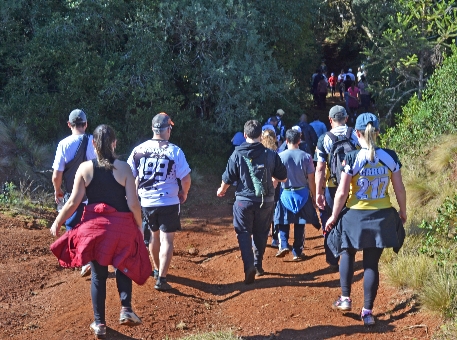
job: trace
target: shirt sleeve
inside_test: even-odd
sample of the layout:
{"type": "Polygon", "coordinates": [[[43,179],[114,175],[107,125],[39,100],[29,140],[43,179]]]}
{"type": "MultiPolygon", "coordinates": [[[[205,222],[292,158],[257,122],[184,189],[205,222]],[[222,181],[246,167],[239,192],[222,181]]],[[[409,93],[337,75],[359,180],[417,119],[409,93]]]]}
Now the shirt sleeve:
{"type": "Polygon", "coordinates": [[[64,171],[65,167],[65,159],[63,153],[63,147],[61,143],[59,143],[57,147],[55,157],[52,168],[54,170],[60,171],[64,171]]]}
{"type": "Polygon", "coordinates": [[[324,134],[319,137],[316,148],[315,159],[319,162],[321,162],[326,163],[327,161],[328,155],[324,147],[324,139],[326,135],[327,134],[324,134]]]}
{"type": "Polygon", "coordinates": [[[237,165],[236,157],[235,152],[233,152],[229,159],[227,163],[226,169],[223,174],[222,177],[222,181],[227,184],[233,184],[233,182],[237,181],[239,177],[239,168],[237,165]]]}
{"type": "Polygon", "coordinates": [[[307,158],[304,165],[306,165],[303,167],[307,170],[306,171],[305,175],[307,175],[311,174],[315,172],[315,169],[314,164],[311,157],[307,157],[307,158]]]}
{"type": "Polygon", "coordinates": [[[185,176],[191,172],[191,170],[183,152],[180,148],[178,148],[177,153],[176,172],[176,177],[180,179],[184,178],[185,176]]]}
{"type": "Polygon", "coordinates": [[[93,143],[93,135],[90,135],[86,152],[86,159],[89,160],[96,159],[97,156],[96,155],[95,149],[93,143]]]}
{"type": "Polygon", "coordinates": [[[138,175],[138,169],[136,167],[134,158],[135,152],[135,148],[131,153],[127,160],[127,163],[130,167],[132,171],[134,177],[136,178],[138,175]]]}

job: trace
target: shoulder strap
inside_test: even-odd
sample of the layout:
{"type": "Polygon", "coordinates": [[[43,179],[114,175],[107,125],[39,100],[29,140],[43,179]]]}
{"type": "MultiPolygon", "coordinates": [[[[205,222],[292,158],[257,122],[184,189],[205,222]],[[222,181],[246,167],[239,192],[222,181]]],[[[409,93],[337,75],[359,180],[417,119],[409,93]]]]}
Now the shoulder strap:
{"type": "Polygon", "coordinates": [[[352,127],[348,127],[346,134],[347,139],[351,140],[353,129],[352,127]]]}
{"type": "Polygon", "coordinates": [[[338,139],[338,137],[334,134],[331,132],[329,131],[326,133],[332,141],[334,144],[338,139]]]}
{"type": "Polygon", "coordinates": [[[63,172],[63,176],[64,184],[66,192],[70,193],[72,190],[75,176],[78,168],[81,163],[86,160],[86,154],[88,142],[89,138],[87,134],[84,134],[82,139],[78,146],[76,153],[72,160],[65,164],[65,168],[63,172]]]}

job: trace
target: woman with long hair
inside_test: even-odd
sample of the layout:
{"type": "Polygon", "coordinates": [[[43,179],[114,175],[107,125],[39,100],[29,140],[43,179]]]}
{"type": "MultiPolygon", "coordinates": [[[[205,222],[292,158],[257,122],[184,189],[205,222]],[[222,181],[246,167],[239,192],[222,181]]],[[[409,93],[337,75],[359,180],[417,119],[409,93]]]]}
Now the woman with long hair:
{"type": "Polygon", "coordinates": [[[70,197],[56,218],[51,228],[52,236],[59,236],[60,227],[75,210],[83,198],[87,195],[88,202],[80,224],[60,237],[50,248],[58,258],[61,265],[69,267],[90,262],[92,271],[91,284],[91,295],[95,321],[89,326],[98,338],[104,338],[106,334],[105,305],[106,291],[106,282],[108,275],[108,265],[114,265],[117,286],[122,306],[119,321],[121,325],[135,326],[141,324],[141,319],[133,312],[131,304],[132,290],[132,279],[142,285],[149,276],[152,269],[147,251],[143,244],[141,210],[136,191],[135,181],[129,165],[125,162],[118,160],[115,153],[116,139],[114,130],[109,125],[100,125],[95,130],[93,140],[97,158],[93,160],[84,162],[80,165],[75,176],[74,186],[70,197]]]}
{"type": "Polygon", "coordinates": [[[355,128],[361,149],[350,152],[345,156],[344,167],[341,177],[341,181],[336,192],[332,214],[326,224],[326,232],[330,232],[327,241],[328,246],[335,256],[341,255],[339,269],[342,294],[333,304],[333,308],[343,311],[350,311],[352,307],[352,302],[350,298],[352,280],[354,272],[355,253],[359,250],[363,250],[364,286],[364,302],[361,314],[361,318],[366,326],[372,326],[375,322],[372,310],[377,293],[379,282],[378,263],[384,248],[393,248],[397,252],[402,245],[404,238],[404,231],[403,224],[407,221],[406,206],[406,194],[400,170],[401,164],[394,150],[383,149],[376,146],[376,139],[379,133],[379,121],[373,113],[362,113],[356,120],[355,128]],[[392,206],[388,192],[388,187],[391,182],[399,208],[398,212],[392,206]]]}

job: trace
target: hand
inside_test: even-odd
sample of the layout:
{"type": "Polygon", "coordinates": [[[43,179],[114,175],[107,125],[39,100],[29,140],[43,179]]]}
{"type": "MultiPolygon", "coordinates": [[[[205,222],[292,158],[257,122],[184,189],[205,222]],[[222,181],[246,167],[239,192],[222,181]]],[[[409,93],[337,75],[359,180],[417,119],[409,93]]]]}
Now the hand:
{"type": "Polygon", "coordinates": [[[400,216],[400,220],[401,219],[403,224],[405,224],[407,220],[407,216],[406,212],[404,212],[400,210],[399,212],[398,212],[400,216]]]}
{"type": "Polygon", "coordinates": [[[324,194],[317,194],[316,197],[316,203],[317,207],[321,210],[324,210],[325,208],[326,203],[324,194]]]}
{"type": "Polygon", "coordinates": [[[50,229],[50,233],[55,237],[58,237],[59,235],[60,225],[57,224],[55,220],[50,229]]]}
{"type": "Polygon", "coordinates": [[[333,228],[337,221],[337,218],[332,214],[329,219],[328,219],[325,227],[325,231],[326,233],[330,232],[333,228]]]}
{"type": "Polygon", "coordinates": [[[187,199],[187,193],[184,193],[182,190],[178,192],[178,197],[181,204],[183,204],[187,199]]]}
{"type": "Polygon", "coordinates": [[[64,193],[61,189],[57,189],[59,190],[55,191],[55,202],[58,204],[60,200],[64,197],[64,193]]]}
{"type": "Polygon", "coordinates": [[[224,197],[226,192],[225,190],[224,192],[222,187],[219,187],[217,191],[217,196],[220,197],[224,197]]]}

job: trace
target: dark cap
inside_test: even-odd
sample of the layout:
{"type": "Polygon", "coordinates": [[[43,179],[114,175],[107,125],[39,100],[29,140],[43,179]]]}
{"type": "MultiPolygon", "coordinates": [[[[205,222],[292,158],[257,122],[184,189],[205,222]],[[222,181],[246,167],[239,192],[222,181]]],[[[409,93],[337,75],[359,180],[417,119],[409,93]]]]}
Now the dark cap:
{"type": "Polygon", "coordinates": [[[379,131],[379,121],[377,117],[377,116],[372,113],[363,113],[358,116],[356,120],[355,129],[359,131],[365,131],[366,128],[369,123],[375,128],[375,130],[379,131]]]}
{"type": "Polygon", "coordinates": [[[87,120],[85,112],[80,109],[76,109],[72,111],[69,116],[69,120],[68,120],[70,124],[84,123],[88,121],[87,120]]]}
{"type": "Polygon", "coordinates": [[[338,119],[343,118],[348,116],[345,108],[339,105],[336,105],[332,107],[329,112],[329,118],[336,119],[338,119]]]}
{"type": "Polygon", "coordinates": [[[152,119],[152,128],[159,129],[165,128],[171,125],[175,125],[174,124],[170,118],[165,112],[162,112],[158,114],[152,119]]]}

